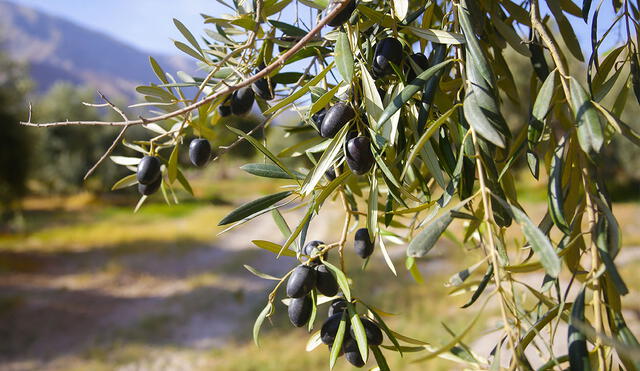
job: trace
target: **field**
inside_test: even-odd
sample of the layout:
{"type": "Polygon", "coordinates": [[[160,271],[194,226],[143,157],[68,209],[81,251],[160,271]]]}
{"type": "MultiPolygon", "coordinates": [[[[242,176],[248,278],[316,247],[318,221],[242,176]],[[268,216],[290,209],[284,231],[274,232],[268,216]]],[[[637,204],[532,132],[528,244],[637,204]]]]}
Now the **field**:
{"type": "MultiPolygon", "coordinates": [[[[242,265],[247,264],[271,275],[282,275],[296,264],[292,258],[274,259],[272,254],[250,244],[253,239],[281,240],[281,235],[268,215],[223,235],[215,224],[240,200],[247,201],[258,195],[276,191],[283,182],[257,182],[244,176],[223,179],[220,174],[210,172],[194,180],[196,200],[186,197],[180,205],[167,206],[159,196],[133,215],[135,199],[123,196],[96,197],[86,194],[55,198],[30,198],[26,203],[27,234],[0,236],[0,370],[325,370],[328,365],[328,352],[324,346],[310,353],[303,351],[309,336],[304,330],[291,328],[286,315],[286,307],[280,303],[277,314],[263,327],[261,348],[257,348],[250,337],[253,321],[263,306],[273,283],[251,275],[242,265]]],[[[353,279],[355,295],[383,310],[397,314],[386,319],[393,329],[403,334],[428,341],[437,347],[452,339],[442,323],[455,332],[464,329],[479,308],[478,304],[466,310],[458,309],[470,298],[468,293],[447,297],[452,288],[444,285],[452,275],[481,259],[483,252],[449,238],[443,240],[428,259],[421,261],[419,267],[426,281],[422,284],[416,283],[404,269],[404,246],[392,246],[390,250],[400,277],[394,278],[378,250],[363,273],[355,253],[347,250],[348,272],[353,279]]],[[[613,206],[624,231],[622,254],[617,259],[631,292],[625,299],[624,306],[634,332],[640,331],[640,283],[636,273],[640,266],[640,210],[639,203],[624,203],[613,206]]],[[[342,219],[337,204],[324,210],[309,232],[310,238],[334,241],[342,219]]],[[[410,363],[418,355],[406,354],[404,358],[387,350],[386,355],[393,370],[446,370],[459,367],[449,361],[438,359],[418,364],[410,363]]],[[[483,338],[493,336],[491,330],[500,325],[496,309],[491,303],[471,335],[482,340],[468,344],[485,358],[491,350],[483,347],[483,338]]],[[[534,187],[523,200],[542,212],[545,206],[534,187]]],[[[290,210],[284,214],[291,224],[300,217],[300,210],[290,210]]],[[[542,277],[522,275],[519,278],[538,286],[542,277]]],[[[320,326],[325,310],[323,306],[316,321],[316,329],[320,326]]],[[[451,236],[457,236],[462,225],[454,225],[451,236]]],[[[337,370],[351,369],[342,359],[337,370]]]]}

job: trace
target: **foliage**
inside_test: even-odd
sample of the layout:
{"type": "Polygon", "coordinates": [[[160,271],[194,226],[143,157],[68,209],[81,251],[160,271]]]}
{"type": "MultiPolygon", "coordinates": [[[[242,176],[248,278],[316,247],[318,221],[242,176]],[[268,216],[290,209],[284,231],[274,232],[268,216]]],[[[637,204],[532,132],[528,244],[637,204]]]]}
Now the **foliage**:
{"type": "MultiPolygon", "coordinates": [[[[253,241],[255,245],[279,255],[296,255],[301,264],[328,268],[348,303],[337,328],[328,364],[334,366],[344,340],[346,358],[355,365],[372,357],[382,371],[390,352],[424,361],[440,356],[469,368],[500,368],[500,354],[507,354],[510,369],[554,368],[569,365],[571,369],[608,368],[620,362],[626,370],[640,368],[638,342],[626,325],[619,300],[629,292],[614,262],[622,242],[601,167],[603,154],[616,137],[640,145],[640,135],[621,119],[631,93],[640,101],[640,71],[638,65],[638,3],[631,0],[606,2],[618,14],[604,34],[597,33],[601,2],[584,1],[581,8],[570,1],[545,1],[550,14],[543,18],[538,0],[517,4],[510,0],[411,1],[399,0],[328,2],[321,0],[291,0],[224,3],[235,13],[219,17],[204,15],[204,22],[213,26],[201,41],[175,20],[186,42],[176,41],[176,48],[199,61],[207,77],[168,74],[152,59],[152,67],[161,83],[137,88],[149,105],[162,114],[118,122],[117,126],[139,125],[154,133],[151,139],[124,143],[141,154],[136,157],[112,156],[114,162],[134,171],[141,155],[158,156],[163,163],[162,193],[168,202],[176,186],[191,191],[177,161],[187,135],[216,140],[214,129],[226,124],[220,116],[245,111],[252,83],[264,121],[249,132],[226,125],[230,131],[264,155],[264,163],[244,167],[251,175],[290,179],[287,189],[244,204],[220,221],[230,229],[261,216],[272,215],[285,241],[253,241]],[[453,277],[448,283],[469,294],[467,327],[450,332],[453,338],[418,340],[395,332],[384,323],[384,312],[366,300],[366,293],[356,292],[344,261],[343,251],[358,224],[363,224],[393,273],[398,272],[384,245],[408,244],[405,266],[417,282],[423,282],[418,265],[452,224],[465,222],[461,243],[486,255],[453,277]],[[308,226],[330,199],[340,200],[346,218],[340,235],[311,254],[304,252],[308,226]],[[534,219],[518,201],[517,162],[527,163],[533,177],[547,183],[548,210],[541,220],[534,219]],[[496,303],[501,318],[494,353],[478,356],[464,344],[490,301],[496,303]],[[285,127],[286,137],[300,138],[291,146],[275,153],[274,144],[251,136],[290,110],[299,116],[299,124],[285,127]],[[514,52],[531,60],[530,95],[519,93],[509,61],[514,52]],[[581,16],[593,26],[593,53],[586,59],[567,17],[581,16]],[[517,125],[503,115],[504,98],[530,112],[527,125],[517,125]],[[365,333],[361,316],[371,319],[384,333],[387,341],[378,348],[365,333]],[[556,331],[561,324],[568,325],[565,354],[553,354],[556,331]],[[313,28],[297,15],[292,24],[284,23],[280,16],[294,7],[316,20],[313,28]],[[281,213],[292,205],[305,212],[295,225],[288,225],[281,213]],[[612,34],[619,29],[623,39],[610,51],[602,51],[602,42],[612,34]],[[587,62],[586,79],[566,62],[572,58],[587,62]],[[530,350],[539,348],[541,360],[530,360],[530,350]],[[531,273],[541,280],[534,285],[523,279],[531,273]],[[271,102],[270,87],[276,84],[275,101],[271,102]],[[324,254],[333,250],[338,256],[330,261],[324,254]],[[297,168],[290,166],[290,158],[301,159],[297,168]],[[416,51],[430,56],[425,64],[416,51]],[[318,33],[325,24],[336,26],[318,33]],[[559,33],[551,33],[554,20],[559,33]],[[329,110],[340,102],[340,111],[329,110]]],[[[278,278],[250,269],[253,274],[277,281],[254,325],[256,341],[265,318],[274,315],[276,297],[295,269],[278,278]]],[[[332,299],[311,290],[312,312],[296,311],[296,325],[303,318],[316,318],[316,307],[332,299]]],[[[118,188],[136,184],[134,173],[118,182],[118,188]]],[[[311,335],[307,351],[320,346],[320,335],[311,335]]],[[[313,286],[313,272],[304,277],[305,292],[313,286]]],[[[68,122],[44,124],[63,127],[68,122]]]]}
{"type": "Polygon", "coordinates": [[[29,89],[29,81],[22,77],[24,68],[10,61],[4,54],[0,54],[0,130],[2,134],[2,144],[0,148],[0,213],[11,212],[19,208],[18,203],[26,193],[26,182],[32,162],[33,149],[31,143],[31,137],[28,128],[18,125],[20,118],[24,116],[24,98],[29,89]]]}

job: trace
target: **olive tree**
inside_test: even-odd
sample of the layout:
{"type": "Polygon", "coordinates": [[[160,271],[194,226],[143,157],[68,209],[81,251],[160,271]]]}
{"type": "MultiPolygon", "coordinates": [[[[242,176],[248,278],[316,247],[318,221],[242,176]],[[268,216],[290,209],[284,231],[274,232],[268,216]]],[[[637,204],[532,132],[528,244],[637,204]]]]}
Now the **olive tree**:
{"type": "MultiPolygon", "coordinates": [[[[150,63],[160,82],[138,88],[154,115],[131,119],[107,100],[98,106],[110,106],[123,116],[120,122],[100,122],[23,123],[31,126],[106,125],[127,129],[139,125],[154,133],[153,139],[121,143],[141,153],[139,157],[110,157],[133,172],[115,185],[115,189],[138,184],[140,204],[159,188],[166,196],[178,187],[191,190],[177,160],[187,135],[199,137],[188,145],[192,162],[197,166],[212,162],[240,142],[247,141],[266,157],[264,162],[244,165],[241,169],[258,177],[288,179],[286,190],[243,204],[219,222],[230,229],[259,217],[273,217],[285,240],[252,241],[260,248],[299,259],[299,264],[281,278],[251,270],[255,275],[276,281],[253,328],[256,344],[262,322],[276,311],[274,304],[279,291],[284,292],[292,325],[313,330],[318,306],[331,300],[330,317],[310,336],[307,351],[327,343],[330,368],[342,354],[354,366],[377,363],[379,370],[389,369],[385,359],[393,352],[424,362],[439,355],[469,368],[551,369],[569,365],[571,369],[640,368],[640,346],[622,316],[621,298],[629,292],[614,262],[621,249],[621,234],[600,168],[604,150],[617,135],[640,146],[640,135],[620,119],[631,94],[640,99],[640,73],[638,65],[638,2],[632,0],[584,1],[581,8],[571,1],[453,0],[414,1],[404,0],[266,0],[219,2],[233,11],[225,16],[204,15],[204,22],[211,26],[203,37],[195,37],[180,21],[174,22],[184,37],[175,47],[198,61],[205,76],[166,73],[152,58],[150,63]],[[486,256],[450,280],[473,291],[462,311],[470,311],[468,325],[440,347],[397,333],[384,322],[382,311],[353,289],[343,252],[352,242],[358,255],[367,260],[375,248],[380,250],[391,270],[397,272],[384,245],[406,244],[406,269],[419,281],[418,260],[427,256],[447,228],[457,219],[465,220],[464,243],[479,248],[486,256]],[[501,316],[500,335],[492,353],[479,356],[462,343],[491,300],[501,316]],[[212,128],[224,124],[223,117],[248,113],[256,102],[264,120],[248,133],[229,126],[238,139],[211,158],[212,128]],[[336,241],[307,241],[307,228],[330,199],[339,200],[344,210],[344,223],[336,241]],[[534,220],[518,199],[520,164],[527,164],[532,177],[546,183],[547,211],[540,220],[534,220]],[[300,138],[293,146],[275,154],[268,143],[252,136],[270,125],[284,112],[295,112],[300,124],[284,127],[289,137],[300,138]],[[592,54],[586,57],[567,17],[581,17],[593,27],[592,54]],[[531,61],[530,92],[519,92],[509,60],[517,56],[531,61]],[[528,119],[508,123],[503,114],[506,99],[530,112],[528,119]],[[280,211],[293,204],[305,213],[294,225],[288,225],[280,211]],[[567,324],[563,354],[551,350],[559,325],[567,324]],[[598,19],[601,6],[613,7],[615,19],[598,19]],[[526,355],[529,348],[537,348],[543,363],[535,365],[526,355]],[[586,70],[571,72],[569,60],[586,61],[586,70]],[[530,285],[521,276],[539,272],[540,282],[530,285]],[[619,39],[612,50],[603,50],[603,42],[614,36],[619,39]],[[287,166],[289,157],[298,157],[300,166],[287,166]],[[465,281],[472,274],[480,278],[474,286],[465,281]],[[604,33],[598,33],[598,23],[610,25],[604,33]],[[355,231],[361,219],[366,227],[355,231]]],[[[99,162],[106,159],[121,139],[122,133],[99,162]]]]}

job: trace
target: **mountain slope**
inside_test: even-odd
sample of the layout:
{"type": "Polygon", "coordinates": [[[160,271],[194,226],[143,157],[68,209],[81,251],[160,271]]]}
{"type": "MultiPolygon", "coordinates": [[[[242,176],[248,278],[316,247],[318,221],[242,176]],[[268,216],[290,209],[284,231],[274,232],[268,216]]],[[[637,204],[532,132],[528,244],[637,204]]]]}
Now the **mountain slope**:
{"type": "MultiPolygon", "coordinates": [[[[36,84],[38,93],[45,91],[57,81],[66,81],[76,84],[86,84],[98,89],[109,95],[124,95],[130,97],[135,94],[134,88],[141,83],[155,82],[157,79],[153,74],[148,62],[148,54],[103,34],[84,28],[66,20],[6,1],[0,0],[0,45],[16,60],[29,64],[32,77],[36,84]]],[[[191,71],[195,70],[195,64],[186,58],[160,55],[153,55],[167,71],[187,70],[191,71]]]]}

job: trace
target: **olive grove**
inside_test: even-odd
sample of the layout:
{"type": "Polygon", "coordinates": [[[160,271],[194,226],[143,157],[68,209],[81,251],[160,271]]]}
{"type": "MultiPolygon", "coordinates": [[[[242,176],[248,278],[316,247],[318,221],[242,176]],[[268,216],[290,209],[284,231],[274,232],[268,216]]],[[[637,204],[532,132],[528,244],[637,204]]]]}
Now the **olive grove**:
{"type": "MultiPolygon", "coordinates": [[[[135,185],[142,195],[137,207],[158,190],[170,201],[176,188],[192,191],[178,160],[180,151],[187,151],[194,166],[210,165],[241,142],[248,142],[265,157],[263,162],[244,165],[241,169],[255,176],[289,180],[289,187],[238,207],[218,223],[231,229],[259,217],[272,217],[282,233],[282,240],[252,241],[257,247],[300,260],[284,277],[274,277],[251,268],[252,273],[275,282],[261,313],[257,313],[253,334],[257,344],[262,323],[278,309],[275,302],[284,295],[292,325],[309,329],[308,352],[325,345],[330,369],[341,356],[355,366],[371,365],[385,371],[388,357],[411,357],[421,363],[438,356],[472,369],[640,369],[640,346],[622,316],[621,300],[629,291],[615,264],[621,245],[621,235],[601,167],[604,150],[616,136],[640,146],[640,135],[620,118],[627,105],[640,103],[639,14],[637,0],[584,0],[580,7],[570,0],[422,0],[218,0],[230,13],[203,15],[207,34],[197,37],[176,19],[175,23],[185,40],[174,42],[177,48],[199,62],[203,76],[166,73],[154,59],[150,60],[159,82],[137,88],[151,112],[146,116],[131,119],[105,97],[94,106],[111,108],[122,117],[120,121],[72,121],[22,124],[40,127],[79,125],[120,127],[120,133],[96,165],[109,158],[132,172],[114,185],[114,190],[135,185]],[[471,291],[459,315],[469,317],[468,325],[449,339],[431,339],[428,334],[401,335],[385,323],[386,313],[354,289],[342,252],[352,246],[365,263],[375,249],[396,275],[398,269],[385,248],[390,244],[406,245],[405,267],[418,282],[421,278],[416,261],[427,256],[449,226],[457,220],[465,225],[460,240],[483,253],[483,259],[452,277],[450,284],[471,291]],[[464,344],[490,301],[500,317],[499,338],[490,354],[477,354],[464,344]],[[336,200],[345,211],[342,227],[334,241],[308,241],[307,230],[329,200],[336,200]],[[536,221],[518,199],[518,175],[522,174],[546,183],[547,213],[536,221]],[[263,121],[248,132],[229,126],[237,139],[212,155],[217,127],[225,125],[225,117],[245,115],[257,106],[263,121]],[[293,145],[275,154],[268,139],[255,139],[284,113],[295,113],[298,124],[283,127],[293,145]],[[520,92],[509,59],[516,57],[530,60],[529,92],[520,92]],[[581,45],[568,18],[581,18],[593,27],[591,45],[581,45]],[[125,132],[136,125],[152,133],[149,140],[122,141],[125,132]],[[507,120],[503,109],[507,102],[529,112],[529,117],[507,120]],[[566,324],[563,353],[554,354],[559,324],[566,324]],[[110,156],[119,144],[139,152],[137,157],[110,156]],[[281,214],[294,206],[303,216],[290,226],[281,214]],[[599,19],[600,7],[612,7],[615,19],[599,19]],[[522,274],[540,273],[535,285],[521,279],[522,274]],[[532,362],[525,353],[533,347],[543,361],[532,362]],[[573,60],[582,61],[586,68],[572,70],[573,60]],[[598,24],[610,27],[598,33],[598,24]]],[[[400,313],[403,308],[383,308],[400,313]]]]}

